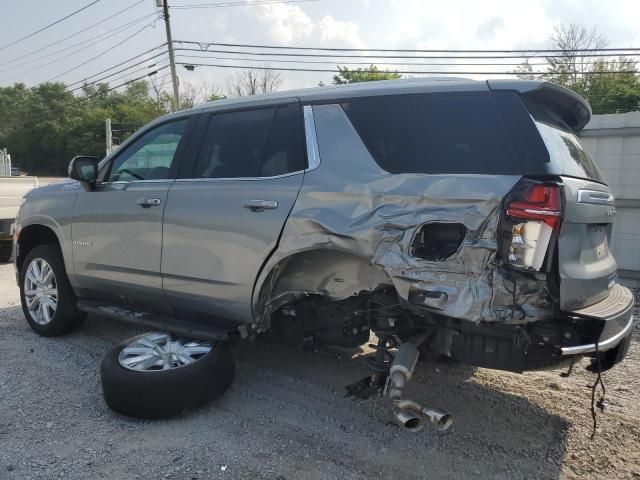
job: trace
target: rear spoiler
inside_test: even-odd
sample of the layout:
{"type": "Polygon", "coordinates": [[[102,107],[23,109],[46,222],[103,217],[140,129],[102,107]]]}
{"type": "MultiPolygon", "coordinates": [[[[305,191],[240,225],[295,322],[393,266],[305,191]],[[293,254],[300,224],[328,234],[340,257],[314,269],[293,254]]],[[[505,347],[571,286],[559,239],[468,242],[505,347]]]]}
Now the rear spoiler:
{"type": "Polygon", "coordinates": [[[588,102],[581,96],[569,89],[553,83],[533,80],[488,80],[487,84],[492,91],[508,90],[517,91],[527,100],[550,109],[560,116],[567,125],[574,131],[579,131],[589,122],[592,112],[588,102]]]}

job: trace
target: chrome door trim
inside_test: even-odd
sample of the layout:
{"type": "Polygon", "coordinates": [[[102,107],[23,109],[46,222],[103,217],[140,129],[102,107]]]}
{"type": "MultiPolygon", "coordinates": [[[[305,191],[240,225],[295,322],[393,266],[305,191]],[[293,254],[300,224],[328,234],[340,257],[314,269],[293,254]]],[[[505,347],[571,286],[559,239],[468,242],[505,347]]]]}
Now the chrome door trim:
{"type": "Polygon", "coordinates": [[[306,171],[311,171],[317,169],[320,164],[320,159],[315,123],[312,106],[308,105],[303,106],[304,121],[304,125],[308,164],[306,171]]]}
{"type": "Polygon", "coordinates": [[[175,179],[175,183],[202,182],[227,181],[251,181],[272,180],[303,174],[305,170],[300,170],[295,172],[291,172],[279,175],[266,177],[243,177],[205,178],[187,178],[175,179]]]}

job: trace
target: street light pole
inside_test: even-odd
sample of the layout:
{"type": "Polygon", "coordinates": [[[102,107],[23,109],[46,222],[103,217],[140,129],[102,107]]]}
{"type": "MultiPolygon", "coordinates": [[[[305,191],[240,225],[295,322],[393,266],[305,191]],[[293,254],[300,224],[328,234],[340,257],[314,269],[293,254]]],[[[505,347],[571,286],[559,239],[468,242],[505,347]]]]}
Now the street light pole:
{"type": "Polygon", "coordinates": [[[157,0],[158,2],[162,2],[163,11],[163,15],[165,23],[168,50],[172,80],[175,110],[180,110],[179,88],[178,79],[176,71],[175,60],[170,24],[168,0],[157,0]]]}

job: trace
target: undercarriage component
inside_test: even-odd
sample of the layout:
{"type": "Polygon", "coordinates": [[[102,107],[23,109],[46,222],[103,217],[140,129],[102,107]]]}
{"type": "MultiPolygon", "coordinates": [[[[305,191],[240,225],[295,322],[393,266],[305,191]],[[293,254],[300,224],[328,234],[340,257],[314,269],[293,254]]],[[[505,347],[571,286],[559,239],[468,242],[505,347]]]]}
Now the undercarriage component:
{"type": "Polygon", "coordinates": [[[335,301],[319,296],[308,296],[279,309],[271,318],[271,329],[265,336],[275,337],[276,341],[284,341],[290,344],[310,343],[321,346],[326,345],[348,348],[353,348],[365,344],[369,338],[369,327],[367,315],[361,313],[367,303],[367,296],[354,296],[341,301],[335,301]]]}
{"type": "Polygon", "coordinates": [[[453,423],[453,415],[435,408],[425,407],[414,401],[403,398],[405,386],[411,378],[419,356],[418,346],[426,339],[426,334],[404,343],[399,347],[389,372],[387,391],[392,404],[394,419],[399,426],[410,431],[419,431],[423,426],[424,420],[428,420],[436,427],[438,431],[443,433],[449,430],[453,423]]]}

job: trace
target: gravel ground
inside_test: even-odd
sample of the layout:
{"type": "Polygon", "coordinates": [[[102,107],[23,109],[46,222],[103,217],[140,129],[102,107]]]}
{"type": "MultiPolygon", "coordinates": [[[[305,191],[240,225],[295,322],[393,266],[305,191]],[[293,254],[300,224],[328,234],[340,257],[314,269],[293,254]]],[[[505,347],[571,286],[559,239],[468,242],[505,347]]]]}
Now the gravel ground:
{"type": "Polygon", "coordinates": [[[234,349],[238,365],[236,383],[218,402],[179,418],[165,421],[136,421],[112,413],[103,402],[99,380],[99,364],[104,353],[113,345],[137,332],[131,328],[92,317],[75,333],[55,339],[37,337],[23,320],[11,265],[0,265],[0,479],[133,479],[366,479],[469,478],[514,479],[640,478],[640,381],[637,374],[640,363],[640,330],[635,330],[636,341],[625,361],[604,375],[607,391],[607,408],[599,418],[598,436],[591,442],[590,391],[587,386],[594,378],[583,369],[587,362],[579,363],[570,379],[562,379],[557,371],[518,375],[448,363],[421,362],[408,393],[423,403],[448,409],[455,414],[456,423],[450,435],[438,436],[431,427],[413,435],[393,426],[385,399],[359,401],[343,398],[344,386],[367,375],[362,355],[342,357],[259,343],[240,345],[234,349]]]}

